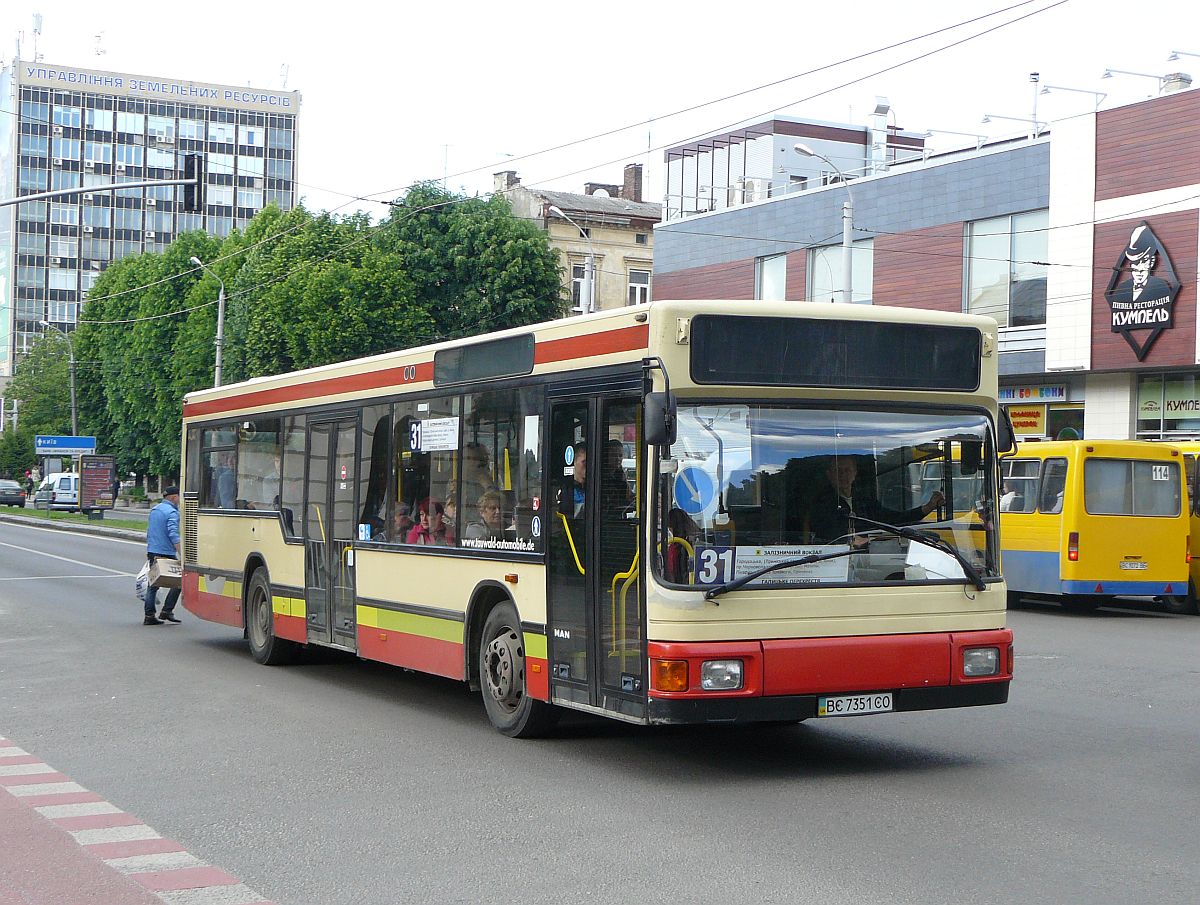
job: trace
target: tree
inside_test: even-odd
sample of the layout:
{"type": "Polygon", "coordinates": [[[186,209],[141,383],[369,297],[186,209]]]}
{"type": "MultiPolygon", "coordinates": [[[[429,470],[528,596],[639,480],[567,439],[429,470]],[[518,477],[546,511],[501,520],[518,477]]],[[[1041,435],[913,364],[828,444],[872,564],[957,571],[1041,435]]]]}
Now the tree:
{"type": "Polygon", "coordinates": [[[565,312],[558,259],[543,232],[530,222],[515,217],[507,201],[498,196],[488,200],[451,195],[430,182],[411,188],[402,201],[397,203],[380,228],[379,247],[398,253],[416,291],[415,301],[431,313],[437,331],[431,339],[452,338],[538,322],[561,316],[565,312]]]}

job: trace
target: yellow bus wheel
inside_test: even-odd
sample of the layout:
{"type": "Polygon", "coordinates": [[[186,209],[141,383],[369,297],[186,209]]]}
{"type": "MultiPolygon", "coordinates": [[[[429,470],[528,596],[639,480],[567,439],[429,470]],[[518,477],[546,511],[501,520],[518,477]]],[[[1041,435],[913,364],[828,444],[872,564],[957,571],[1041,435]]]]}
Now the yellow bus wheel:
{"type": "Polygon", "coordinates": [[[488,717],[499,732],[512,737],[533,737],[544,734],[556,721],[557,713],[555,708],[528,695],[526,686],[524,644],[519,618],[512,604],[506,602],[496,606],[489,613],[480,636],[479,669],[481,691],[488,717]]]}

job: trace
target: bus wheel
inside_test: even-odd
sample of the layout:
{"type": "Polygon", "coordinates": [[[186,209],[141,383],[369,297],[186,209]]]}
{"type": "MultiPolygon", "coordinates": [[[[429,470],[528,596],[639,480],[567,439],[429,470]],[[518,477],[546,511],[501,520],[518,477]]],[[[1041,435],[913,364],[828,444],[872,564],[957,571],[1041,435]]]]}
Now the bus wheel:
{"type": "Polygon", "coordinates": [[[1184,595],[1164,595],[1158,599],[1168,612],[1181,615],[1194,614],[1200,613],[1195,591],[1195,585],[1189,581],[1188,593],[1184,595]]]}
{"type": "Polygon", "coordinates": [[[246,613],[247,635],[252,656],[259,663],[266,665],[279,665],[290,662],[294,659],[299,646],[295,642],[275,637],[273,629],[273,612],[269,582],[265,568],[257,568],[251,576],[246,597],[246,613]]]}
{"type": "Polygon", "coordinates": [[[1108,599],[1094,595],[1080,595],[1071,594],[1062,596],[1062,606],[1069,611],[1081,613],[1094,611],[1103,603],[1108,599]]]}
{"type": "Polygon", "coordinates": [[[511,603],[502,603],[493,608],[486,619],[480,638],[479,659],[479,675],[483,699],[488,716],[497,730],[510,737],[535,737],[543,734],[556,722],[557,712],[550,704],[529,697],[526,690],[524,645],[518,616],[511,603]]]}

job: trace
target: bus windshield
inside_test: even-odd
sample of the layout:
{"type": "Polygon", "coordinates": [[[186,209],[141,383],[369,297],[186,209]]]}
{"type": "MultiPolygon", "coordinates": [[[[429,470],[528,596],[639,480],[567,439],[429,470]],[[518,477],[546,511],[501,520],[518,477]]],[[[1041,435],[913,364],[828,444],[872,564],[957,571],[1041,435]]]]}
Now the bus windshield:
{"type": "Polygon", "coordinates": [[[708,588],[726,584],[787,560],[809,558],[813,561],[769,571],[747,584],[751,587],[969,580],[958,555],[985,578],[999,575],[993,501],[996,479],[988,419],[980,412],[946,413],[816,409],[781,404],[679,403],[677,439],[667,461],[660,464],[659,577],[668,584],[708,588]],[[928,544],[900,536],[910,530],[919,531],[928,544]]]}

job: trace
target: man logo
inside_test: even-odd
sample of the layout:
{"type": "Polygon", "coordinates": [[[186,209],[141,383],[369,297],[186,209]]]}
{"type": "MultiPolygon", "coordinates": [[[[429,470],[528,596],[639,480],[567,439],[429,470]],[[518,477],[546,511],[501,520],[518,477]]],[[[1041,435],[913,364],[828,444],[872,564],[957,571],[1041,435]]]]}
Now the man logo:
{"type": "Polygon", "coordinates": [[[1166,251],[1147,223],[1143,222],[1132,231],[1128,244],[1114,265],[1105,296],[1111,310],[1111,330],[1124,336],[1139,361],[1143,360],[1161,331],[1173,327],[1173,305],[1181,287],[1166,251]],[[1161,261],[1160,277],[1151,274],[1161,261]],[[1128,267],[1128,277],[1122,281],[1123,271],[1128,267]]]}

